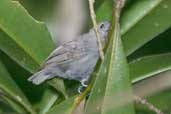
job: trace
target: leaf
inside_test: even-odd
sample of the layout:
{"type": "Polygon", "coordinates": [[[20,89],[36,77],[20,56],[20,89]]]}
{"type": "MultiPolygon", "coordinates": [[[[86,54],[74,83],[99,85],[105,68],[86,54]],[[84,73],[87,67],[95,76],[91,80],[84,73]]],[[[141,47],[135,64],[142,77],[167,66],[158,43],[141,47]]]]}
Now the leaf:
{"type": "MultiPolygon", "coordinates": [[[[125,9],[121,18],[121,29],[123,44],[126,55],[129,55],[139,48],[147,42],[151,40],[168,28],[171,24],[170,22],[171,18],[170,12],[171,10],[171,1],[169,0],[137,0],[132,3],[134,4],[129,5],[129,7],[125,9]]],[[[112,5],[112,1],[114,0],[105,0],[103,4],[101,6],[96,12],[98,21],[111,20],[112,15],[112,11],[111,10],[113,6],[112,5]]]]}
{"type": "Polygon", "coordinates": [[[63,80],[58,78],[55,78],[48,82],[49,86],[50,85],[58,91],[62,93],[64,96],[66,100],[68,97],[67,93],[66,92],[65,86],[63,80]]]}
{"type": "MultiPolygon", "coordinates": [[[[0,9],[0,30],[1,28],[0,35],[0,49],[2,50],[10,57],[24,68],[30,72],[35,72],[36,70],[44,60],[55,47],[55,46],[47,29],[44,23],[38,21],[32,18],[28,13],[17,1],[5,0],[1,0],[0,9]]],[[[58,87],[59,91],[64,89],[62,87],[58,87]]],[[[62,80],[61,83],[63,83],[62,80]]],[[[64,93],[63,90],[62,93],[64,93]]]]}
{"type": "Polygon", "coordinates": [[[132,83],[134,83],[145,79],[146,78],[153,76],[156,74],[166,71],[171,69],[171,53],[166,53],[168,54],[161,54],[149,56],[146,56],[135,60],[129,63],[130,72],[131,76],[132,83]]]}
{"type": "Polygon", "coordinates": [[[105,56],[105,60],[101,64],[99,71],[99,74],[98,72],[97,77],[92,89],[92,90],[88,99],[87,102],[85,109],[85,113],[83,114],[100,114],[101,112],[102,103],[104,98],[105,93],[105,89],[107,78],[106,79],[107,71],[106,72],[107,68],[106,67],[109,63],[106,58],[109,58],[109,52],[106,52],[105,56]]]}
{"type": "Polygon", "coordinates": [[[49,33],[46,27],[43,23],[37,21],[30,16],[27,12],[17,1],[5,0],[1,0],[0,9],[0,30],[1,28],[0,37],[0,48],[9,56],[19,64],[29,71],[32,72],[36,70],[36,69],[44,60],[55,47],[53,42],[52,41],[49,33]]]}
{"type": "Polygon", "coordinates": [[[39,114],[43,114],[47,113],[54,104],[58,98],[59,97],[57,93],[50,89],[47,89],[44,94],[43,99],[42,97],[42,101],[40,105],[40,109],[39,114]]]}
{"type": "MultiPolygon", "coordinates": [[[[1,96],[4,100],[7,106],[11,107],[12,109],[19,113],[25,113],[23,114],[27,113],[25,109],[19,104],[16,102],[15,102],[9,98],[5,96],[1,96]]],[[[9,109],[8,111],[10,111],[9,109]]],[[[7,111],[6,110],[6,112],[7,112],[7,111]]],[[[13,112],[14,112],[14,111],[13,110],[13,112]]]]}
{"type": "Polygon", "coordinates": [[[171,8],[171,1],[169,0],[140,0],[136,2],[132,8],[128,9],[127,13],[123,14],[122,23],[122,30],[124,47],[127,54],[128,55],[130,54],[147,42],[154,38],[169,27],[171,24],[170,22],[171,18],[170,12],[171,8]],[[153,29],[148,29],[148,28],[152,28],[153,29]],[[127,19],[127,23],[126,21],[127,19]]]}
{"type": "Polygon", "coordinates": [[[97,78],[94,84],[85,108],[85,114],[130,114],[134,114],[134,110],[132,102],[133,100],[131,90],[131,85],[129,79],[128,64],[127,66],[126,58],[124,54],[122,45],[119,33],[118,26],[117,28],[118,23],[116,23],[115,28],[113,32],[111,42],[108,47],[107,51],[105,55],[105,59],[101,65],[99,72],[97,75],[97,78]]]}
{"type": "Polygon", "coordinates": [[[46,88],[47,87],[46,84],[42,84],[41,86],[37,86],[27,81],[27,78],[32,74],[23,68],[18,64],[14,61],[8,56],[4,53],[0,51],[0,58],[3,63],[10,74],[10,75],[12,78],[17,84],[25,95],[29,100],[31,103],[33,105],[41,100],[42,96],[43,96],[43,92],[46,88]],[[28,88],[30,89],[25,89],[28,88]]]}
{"type": "Polygon", "coordinates": [[[47,113],[45,114],[72,114],[74,102],[75,101],[75,97],[72,97],[68,99],[57,105],[56,105],[47,113]]]}
{"type": "Polygon", "coordinates": [[[6,95],[11,98],[15,101],[19,103],[21,105],[29,112],[32,114],[35,114],[34,110],[33,110],[31,105],[25,96],[20,89],[16,84],[11,78],[9,74],[2,63],[0,61],[0,76],[1,74],[0,79],[0,91],[1,89],[4,93],[5,92],[6,95]]]}
{"type": "Polygon", "coordinates": [[[114,0],[105,0],[103,4],[101,4],[101,5],[96,12],[97,20],[99,22],[109,20],[111,20],[112,16],[113,1],[114,0]]]}
{"type": "Polygon", "coordinates": [[[8,102],[4,100],[2,94],[0,97],[0,113],[5,112],[14,112],[16,111],[11,108],[13,107],[9,107],[11,106],[7,103],[8,102]]]}

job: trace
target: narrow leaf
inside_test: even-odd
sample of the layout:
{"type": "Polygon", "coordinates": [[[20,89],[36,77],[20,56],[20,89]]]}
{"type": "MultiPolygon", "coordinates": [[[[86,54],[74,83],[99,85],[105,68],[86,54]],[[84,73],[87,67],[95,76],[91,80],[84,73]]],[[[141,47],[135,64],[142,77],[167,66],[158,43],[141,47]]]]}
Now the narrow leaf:
{"type": "Polygon", "coordinates": [[[75,97],[71,97],[73,98],[70,98],[55,106],[47,113],[45,114],[72,114],[74,102],[75,101],[75,97]]]}
{"type": "Polygon", "coordinates": [[[36,70],[44,60],[55,47],[55,46],[47,29],[44,23],[38,21],[32,18],[28,13],[19,3],[20,2],[9,0],[1,0],[0,9],[0,49],[3,51],[10,57],[20,65],[27,70],[32,73],[36,71],[36,70]]]}
{"type": "MultiPolygon", "coordinates": [[[[129,55],[139,48],[147,42],[151,40],[168,28],[171,24],[170,22],[171,18],[170,12],[171,10],[171,1],[169,0],[135,0],[137,1],[133,1],[131,5],[127,6],[129,7],[125,9],[122,16],[121,17],[121,29],[123,44],[126,55],[129,55]]],[[[96,12],[97,16],[97,20],[102,21],[107,20],[111,20],[112,14],[112,1],[114,0],[105,0],[103,4],[100,6],[96,12]]]]}
{"type": "Polygon", "coordinates": [[[21,106],[23,105],[21,105],[13,100],[12,100],[6,96],[0,96],[1,97],[3,98],[7,106],[11,107],[11,109],[15,110],[12,112],[16,111],[14,112],[23,113],[27,113],[27,111],[21,106]]]}
{"type": "MultiPolygon", "coordinates": [[[[106,84],[105,91],[104,99],[102,107],[102,114],[112,114],[110,113],[117,114],[133,114],[134,112],[133,103],[132,105],[133,100],[133,96],[131,92],[131,84],[129,80],[129,76],[128,67],[126,60],[126,58],[124,54],[122,45],[120,37],[120,33],[117,33],[120,31],[116,30],[120,28],[115,28],[112,38],[112,46],[110,50],[111,52],[110,58],[108,59],[109,63],[108,69],[107,70],[107,74],[106,76],[107,80],[106,84]]],[[[117,23],[115,23],[116,25],[117,27],[117,23]]]]}
{"type": "Polygon", "coordinates": [[[149,77],[154,76],[154,75],[171,69],[171,53],[167,53],[169,54],[164,54],[154,55],[150,56],[142,57],[133,61],[129,63],[130,71],[132,83],[134,83],[142,80],[149,77]]]}
{"type": "Polygon", "coordinates": [[[124,48],[126,52],[127,56],[143,45],[147,42],[151,40],[168,28],[171,24],[170,22],[171,18],[170,12],[171,10],[171,1],[169,0],[137,0],[133,5],[133,6],[126,11],[122,18],[121,24],[123,39],[124,48]],[[147,29],[150,28],[152,29],[147,29]]]}
{"type": "Polygon", "coordinates": [[[34,110],[33,110],[31,105],[25,96],[20,89],[12,79],[2,63],[0,61],[0,76],[1,74],[0,79],[0,89],[6,94],[14,100],[20,104],[28,111],[32,114],[35,114],[34,110]]]}
{"type": "Polygon", "coordinates": [[[47,113],[56,101],[58,98],[59,97],[57,93],[54,91],[50,89],[47,89],[44,94],[43,99],[42,97],[42,101],[40,105],[40,109],[39,114],[43,114],[47,113]]]}

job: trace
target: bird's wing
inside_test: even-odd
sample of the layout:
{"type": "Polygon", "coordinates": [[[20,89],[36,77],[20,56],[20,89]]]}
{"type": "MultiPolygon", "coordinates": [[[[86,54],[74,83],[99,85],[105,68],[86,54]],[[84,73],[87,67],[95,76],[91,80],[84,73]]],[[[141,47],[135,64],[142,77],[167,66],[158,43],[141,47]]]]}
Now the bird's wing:
{"type": "Polygon", "coordinates": [[[85,50],[84,45],[81,45],[83,44],[77,41],[72,41],[67,43],[66,43],[60,46],[52,52],[49,56],[45,61],[43,65],[44,66],[46,66],[52,64],[60,64],[72,62],[74,60],[79,59],[79,58],[84,56],[86,55],[86,51],[85,50]]]}

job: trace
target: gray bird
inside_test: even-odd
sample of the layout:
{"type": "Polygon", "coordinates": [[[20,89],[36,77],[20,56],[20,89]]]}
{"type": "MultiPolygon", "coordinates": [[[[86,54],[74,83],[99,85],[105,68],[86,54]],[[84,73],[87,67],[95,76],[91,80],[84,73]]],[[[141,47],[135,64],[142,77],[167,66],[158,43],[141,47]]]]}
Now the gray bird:
{"type": "MultiPolygon", "coordinates": [[[[38,85],[47,80],[56,77],[58,77],[71,80],[76,80],[81,82],[82,86],[86,86],[86,82],[87,82],[96,64],[99,57],[98,45],[97,42],[96,35],[94,31],[94,29],[90,29],[89,32],[82,35],[77,39],[76,40],[65,43],[54,50],[45,61],[43,65],[44,67],[36,73],[31,76],[28,80],[37,85],[38,85]]],[[[102,43],[104,43],[107,36],[108,31],[110,26],[110,23],[106,21],[99,24],[98,25],[98,29],[102,39],[102,43]]]]}

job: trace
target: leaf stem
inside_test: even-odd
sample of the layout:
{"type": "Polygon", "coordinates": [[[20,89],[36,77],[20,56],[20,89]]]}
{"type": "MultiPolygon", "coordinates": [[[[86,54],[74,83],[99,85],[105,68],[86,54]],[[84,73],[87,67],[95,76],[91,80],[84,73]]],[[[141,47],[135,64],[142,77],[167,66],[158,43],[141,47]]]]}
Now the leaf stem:
{"type": "Polygon", "coordinates": [[[96,35],[98,46],[100,56],[103,61],[104,59],[104,55],[102,43],[102,39],[99,33],[97,25],[95,12],[94,9],[94,4],[95,0],[88,0],[89,2],[89,4],[90,14],[93,25],[94,30],[96,35]]]}
{"type": "Polygon", "coordinates": [[[144,99],[138,96],[134,95],[134,97],[136,101],[137,102],[147,106],[149,109],[153,111],[157,114],[164,114],[162,111],[155,107],[155,106],[144,99]]]}

